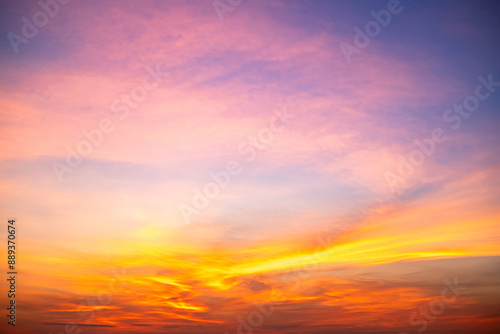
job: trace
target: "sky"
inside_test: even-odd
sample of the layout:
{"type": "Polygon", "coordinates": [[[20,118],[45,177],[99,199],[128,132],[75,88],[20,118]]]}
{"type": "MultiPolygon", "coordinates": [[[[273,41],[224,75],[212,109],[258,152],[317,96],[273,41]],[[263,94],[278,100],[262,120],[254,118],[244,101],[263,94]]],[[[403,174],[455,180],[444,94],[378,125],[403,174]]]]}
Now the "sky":
{"type": "Polygon", "coordinates": [[[213,333],[358,334],[387,333],[494,334],[500,329],[500,161],[499,157],[500,95],[500,4],[495,1],[408,0],[372,1],[307,1],[207,0],[192,1],[4,0],[0,4],[0,197],[2,258],[7,259],[9,220],[15,218],[16,296],[7,298],[9,288],[7,260],[2,261],[2,333],[213,333]],[[16,300],[16,326],[8,324],[9,301],[16,300]]]}

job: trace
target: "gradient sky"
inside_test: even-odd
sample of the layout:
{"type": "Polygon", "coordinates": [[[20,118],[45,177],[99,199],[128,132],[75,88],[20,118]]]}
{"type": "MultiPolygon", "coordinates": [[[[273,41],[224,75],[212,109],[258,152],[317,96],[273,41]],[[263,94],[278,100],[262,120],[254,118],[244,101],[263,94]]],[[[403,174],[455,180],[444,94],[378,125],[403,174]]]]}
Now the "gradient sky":
{"type": "MultiPolygon", "coordinates": [[[[220,1],[227,10],[219,16],[212,1],[120,1],[74,0],[59,5],[46,24],[13,48],[11,32],[23,38],[23,25],[42,9],[35,1],[3,0],[0,5],[0,175],[2,226],[2,254],[6,255],[6,219],[16,217],[18,250],[18,316],[16,329],[7,326],[3,312],[0,331],[16,333],[401,333],[496,333],[500,326],[500,185],[499,170],[500,84],[485,87],[480,78],[500,83],[500,6],[497,1],[400,1],[400,14],[392,14],[390,23],[346,61],[340,43],[354,44],[355,30],[374,20],[370,12],[388,9],[388,1],[220,1]],[[387,181],[418,148],[416,141],[427,142],[437,128],[445,136],[413,171],[393,184],[387,181]],[[235,161],[240,171],[202,208],[193,208],[197,193],[235,161]],[[457,280],[463,289],[436,316],[420,313],[440,303],[443,289],[457,280]],[[99,127],[108,129],[74,167],[67,165],[68,150],[80,150],[99,127]],[[465,118],[452,109],[476,92],[479,84],[481,94],[490,94],[465,118]],[[259,303],[272,312],[259,323],[259,303]],[[180,209],[190,206],[197,212],[185,220],[180,209]],[[139,97],[127,106],[126,98],[132,94],[139,97]],[[284,121],[275,117],[289,115],[284,121]]],[[[2,305],[6,305],[7,283],[2,279],[2,305]]]]}

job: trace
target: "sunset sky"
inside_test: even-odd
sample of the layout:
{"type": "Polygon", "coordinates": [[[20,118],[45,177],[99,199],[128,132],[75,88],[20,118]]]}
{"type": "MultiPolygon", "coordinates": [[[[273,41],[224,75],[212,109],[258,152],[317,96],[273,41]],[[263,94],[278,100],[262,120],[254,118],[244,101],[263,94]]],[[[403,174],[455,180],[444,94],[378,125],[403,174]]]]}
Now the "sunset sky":
{"type": "Polygon", "coordinates": [[[385,333],[494,334],[500,329],[500,7],[499,1],[395,1],[305,1],[209,0],[192,1],[128,0],[3,0],[0,4],[0,191],[2,276],[0,333],[83,333],[352,334],[385,333]],[[16,326],[7,325],[7,220],[16,218],[17,267],[16,326]]]}

